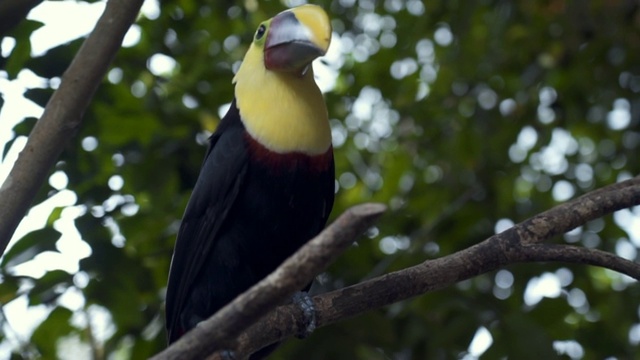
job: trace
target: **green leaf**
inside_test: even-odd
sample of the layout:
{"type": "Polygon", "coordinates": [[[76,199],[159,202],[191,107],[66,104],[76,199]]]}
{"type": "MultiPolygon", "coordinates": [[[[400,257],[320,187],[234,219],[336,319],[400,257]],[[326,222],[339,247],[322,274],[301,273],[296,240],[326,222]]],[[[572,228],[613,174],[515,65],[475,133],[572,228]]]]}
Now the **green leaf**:
{"type": "Polygon", "coordinates": [[[54,340],[74,332],[76,330],[70,325],[70,320],[73,313],[69,309],[62,307],[56,307],[40,325],[35,330],[31,338],[31,343],[38,348],[40,355],[43,359],[56,359],[57,341],[52,341],[54,340]]]}
{"type": "Polygon", "coordinates": [[[19,279],[20,278],[5,274],[4,274],[0,283],[0,304],[6,304],[16,298],[20,286],[19,279]]]}
{"type": "Polygon", "coordinates": [[[29,290],[29,305],[50,304],[54,302],[73,282],[73,276],[65,271],[61,270],[56,270],[48,272],[39,279],[35,280],[35,286],[29,290]]]}
{"type": "Polygon", "coordinates": [[[10,268],[29,260],[33,259],[36,255],[46,251],[57,251],[55,245],[61,234],[56,230],[51,227],[46,227],[41,229],[30,232],[16,242],[4,255],[2,262],[2,267],[6,268],[10,268]]]}
{"type": "Polygon", "coordinates": [[[61,214],[65,207],[55,207],[50,214],[47,220],[47,226],[53,226],[54,222],[60,219],[61,214]]]}
{"type": "Polygon", "coordinates": [[[5,143],[3,147],[2,157],[3,161],[6,157],[14,142],[15,142],[16,136],[5,143]]]}
{"type": "MultiPolygon", "coordinates": [[[[13,137],[3,145],[3,149],[2,156],[3,160],[6,157],[8,152],[15,141],[19,136],[28,136],[38,119],[33,117],[27,117],[17,123],[13,128],[13,137]]],[[[0,108],[2,103],[2,97],[0,97],[0,108]]]]}
{"type": "Polygon", "coordinates": [[[50,49],[42,56],[32,58],[24,65],[40,76],[46,78],[61,77],[68,67],[80,47],[84,41],[84,37],[82,37],[50,49]]]}
{"type": "Polygon", "coordinates": [[[30,34],[35,30],[43,26],[43,23],[32,20],[24,20],[12,31],[11,35],[17,39],[16,44],[8,58],[5,69],[9,75],[9,79],[14,79],[20,71],[24,68],[25,62],[30,59],[31,51],[31,44],[29,38],[30,34]]]}
{"type": "Polygon", "coordinates": [[[33,117],[26,117],[21,121],[16,124],[13,128],[13,132],[15,133],[15,137],[20,136],[28,136],[38,120],[37,118],[33,117]]]}
{"type": "Polygon", "coordinates": [[[32,101],[40,106],[44,108],[47,104],[54,91],[53,89],[47,88],[31,88],[24,92],[24,97],[32,101]]]}

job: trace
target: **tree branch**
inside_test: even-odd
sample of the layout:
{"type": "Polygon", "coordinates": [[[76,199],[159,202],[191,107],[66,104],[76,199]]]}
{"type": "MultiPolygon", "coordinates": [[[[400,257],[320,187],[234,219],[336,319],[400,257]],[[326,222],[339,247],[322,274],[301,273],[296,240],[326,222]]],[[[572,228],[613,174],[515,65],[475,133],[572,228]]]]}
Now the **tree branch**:
{"type": "Polygon", "coordinates": [[[548,261],[572,263],[592,265],[610,269],[629,276],[640,281],[640,268],[639,264],[604,251],[597,249],[586,248],[569,245],[545,244],[535,244],[523,247],[521,255],[522,260],[519,262],[526,262],[531,261],[535,262],[548,261]]]}
{"type": "MultiPolygon", "coordinates": [[[[385,275],[345,288],[314,297],[317,325],[321,327],[342,320],[409,298],[446,287],[481,274],[496,270],[510,264],[526,262],[549,261],[580,263],[609,268],[640,280],[640,265],[606,252],[566,245],[549,245],[541,243],[576,227],[615,211],[640,204],[640,176],[632,179],[596,190],[524,221],[507,230],[471,247],[441,258],[426,261],[418,265],[385,275]]],[[[302,312],[294,306],[288,305],[275,309],[239,337],[236,346],[238,358],[242,358],[268,345],[285,339],[300,332],[302,312]]]]}
{"type": "Polygon", "coordinates": [[[236,337],[272,309],[288,300],[291,295],[309,283],[354,242],[354,239],[364,232],[387,208],[382,204],[363,204],[349,209],[317,236],[306,244],[272,273],[260,282],[242,294],[211,317],[201,323],[164,351],[156,355],[151,359],[201,359],[215,351],[224,349],[235,348],[236,337]]]}
{"type": "Polygon", "coordinates": [[[20,154],[8,177],[0,189],[0,253],[3,253],[16,228],[30,206],[38,189],[42,186],[65,145],[77,132],[81,124],[82,117],[117,51],[120,47],[124,36],[136,17],[144,0],[110,0],[92,32],[85,41],[62,78],[60,86],[54,93],[48,103],[41,118],[37,123],[31,133],[24,149],[20,154]]]}

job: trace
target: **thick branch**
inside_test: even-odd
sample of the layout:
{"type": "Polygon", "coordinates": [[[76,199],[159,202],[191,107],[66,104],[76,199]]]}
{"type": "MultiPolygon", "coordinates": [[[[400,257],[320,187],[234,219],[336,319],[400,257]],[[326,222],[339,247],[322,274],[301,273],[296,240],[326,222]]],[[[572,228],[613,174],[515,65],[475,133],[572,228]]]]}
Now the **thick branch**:
{"type": "MultiPolygon", "coordinates": [[[[602,251],[563,245],[546,245],[541,243],[555,236],[566,232],[589,221],[615,211],[640,204],[640,176],[592,192],[529,219],[476,245],[445,257],[426,261],[418,265],[372,279],[352,286],[314,297],[318,328],[326,325],[409,298],[446,287],[481,274],[495,270],[510,264],[522,262],[551,261],[581,263],[609,268],[640,280],[640,265],[602,251]]],[[[238,338],[237,349],[239,359],[270,344],[283,340],[301,331],[298,326],[302,317],[300,310],[290,305],[280,307],[266,316],[238,338]]]]}
{"type": "Polygon", "coordinates": [[[50,170],[70,138],[76,134],[80,126],[83,115],[117,51],[120,47],[124,36],[136,17],[144,0],[111,0],[107,2],[105,11],[97,23],[95,28],[85,41],[62,78],[60,86],[51,97],[42,116],[32,131],[25,148],[20,154],[8,177],[0,189],[0,253],[3,253],[17,226],[30,206],[38,190],[44,183],[50,170]]]}
{"type": "Polygon", "coordinates": [[[354,239],[365,231],[387,208],[380,204],[364,204],[349,209],[327,228],[284,262],[278,269],[230,303],[210,318],[202,323],[160,354],[156,355],[153,359],[198,359],[203,358],[215,351],[234,346],[236,337],[272,309],[288,300],[292,294],[311,282],[315,276],[325,270],[331,262],[353,243],[354,239]]]}

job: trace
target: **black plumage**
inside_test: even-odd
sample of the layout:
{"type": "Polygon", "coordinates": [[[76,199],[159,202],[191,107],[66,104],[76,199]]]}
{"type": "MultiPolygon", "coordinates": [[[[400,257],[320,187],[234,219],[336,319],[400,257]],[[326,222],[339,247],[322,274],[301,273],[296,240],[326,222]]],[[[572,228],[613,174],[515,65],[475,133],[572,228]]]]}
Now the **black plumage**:
{"type": "Polygon", "coordinates": [[[235,100],[210,140],[210,145],[197,182],[185,212],[176,243],[171,267],[166,300],[167,328],[170,342],[175,341],[187,331],[214,313],[231,300],[270,273],[289,256],[324,227],[332,207],[334,198],[334,167],[332,149],[321,155],[311,156],[300,153],[279,154],[269,150],[250,137],[243,126],[235,100]]]}

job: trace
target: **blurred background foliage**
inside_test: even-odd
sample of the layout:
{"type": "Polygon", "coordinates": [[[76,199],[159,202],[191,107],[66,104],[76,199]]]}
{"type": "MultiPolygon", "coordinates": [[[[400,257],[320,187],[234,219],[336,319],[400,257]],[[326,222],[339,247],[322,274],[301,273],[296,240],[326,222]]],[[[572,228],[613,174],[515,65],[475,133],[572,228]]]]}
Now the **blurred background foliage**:
{"type": "MultiPolygon", "coordinates": [[[[331,14],[334,31],[332,49],[316,66],[316,75],[326,93],[336,154],[338,192],[333,218],[352,205],[372,200],[390,205],[389,213],[318,280],[317,291],[332,290],[465,248],[526,218],[596,188],[639,174],[640,170],[640,11],[637,0],[548,1],[458,0],[315,0],[331,14]]],[[[147,0],[152,3],[131,31],[134,40],[120,51],[85,117],[83,129],[67,148],[37,200],[41,202],[64,190],[76,194],[75,205],[55,207],[44,228],[21,237],[1,260],[0,301],[5,304],[27,298],[30,313],[37,313],[32,332],[17,334],[5,310],[1,349],[16,359],[46,358],[143,359],[164,348],[163,301],[169,263],[176,232],[206,149],[206,142],[232,98],[231,80],[259,22],[303,1],[231,1],[147,0]],[[19,269],[37,254],[64,253],[63,239],[76,236],[75,249],[86,248],[86,255],[68,270],[50,267],[34,276],[19,269]],[[76,226],[60,226],[64,219],[76,226]]],[[[639,288],[631,279],[609,271],[583,266],[549,263],[514,266],[318,330],[308,340],[290,340],[271,357],[275,359],[553,359],[631,359],[637,356],[640,341],[639,288]]],[[[41,25],[29,19],[1,33],[15,44],[2,54],[0,77],[11,79],[29,70],[46,84],[26,90],[24,96],[43,107],[82,42],[81,38],[37,56],[31,53],[29,36],[41,25]]],[[[600,248],[636,261],[640,244],[640,207],[594,221],[553,241],[600,248]]],[[[35,120],[28,117],[14,127],[2,155],[29,132],[35,120]]]]}

